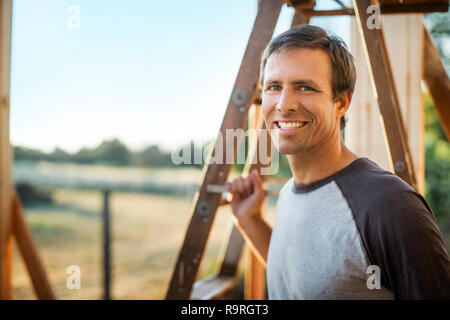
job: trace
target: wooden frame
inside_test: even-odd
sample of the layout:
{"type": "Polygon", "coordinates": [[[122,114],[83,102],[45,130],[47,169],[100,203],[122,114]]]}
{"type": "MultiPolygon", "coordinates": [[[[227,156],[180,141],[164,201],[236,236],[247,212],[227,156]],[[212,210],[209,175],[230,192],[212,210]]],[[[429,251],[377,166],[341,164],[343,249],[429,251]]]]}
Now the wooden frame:
{"type": "Polygon", "coordinates": [[[434,105],[448,140],[450,141],[450,82],[436,46],[435,46],[430,34],[427,29],[423,25],[424,39],[424,44],[423,48],[424,52],[424,73],[423,77],[427,86],[434,103],[434,105]]]}
{"type": "Polygon", "coordinates": [[[371,5],[369,0],[353,0],[357,20],[361,38],[366,56],[366,60],[369,66],[374,93],[377,98],[385,129],[386,135],[388,141],[390,157],[395,173],[417,190],[417,185],[403,123],[392,74],[386,49],[383,36],[382,29],[370,29],[365,25],[366,17],[366,8],[371,5]]]}
{"type": "Polygon", "coordinates": [[[23,209],[17,194],[14,194],[12,199],[13,203],[14,223],[14,235],[17,241],[18,246],[28,271],[32,282],[35,293],[38,299],[45,300],[54,300],[55,296],[52,289],[49,281],[46,275],[44,266],[39,257],[36,245],[33,240],[31,231],[29,229],[24,216],[23,209]]]}
{"type": "Polygon", "coordinates": [[[45,273],[43,265],[39,258],[31,233],[26,223],[19,197],[15,193],[12,178],[12,148],[10,144],[9,131],[10,89],[11,32],[12,24],[12,0],[0,0],[0,126],[0,243],[0,299],[12,299],[12,286],[11,282],[12,272],[13,235],[16,240],[28,271],[36,294],[39,299],[54,299],[55,297],[45,273]]]}
{"type": "Polygon", "coordinates": [[[11,299],[11,293],[12,250],[12,216],[11,211],[12,181],[12,156],[11,147],[9,142],[10,84],[10,63],[11,41],[12,11],[12,0],[0,0],[0,299],[11,299]]]}
{"type": "MultiPolygon", "coordinates": [[[[417,191],[423,195],[425,182],[424,113],[422,87],[421,81],[423,65],[422,51],[423,41],[422,32],[423,16],[418,14],[410,14],[398,16],[381,16],[381,24],[383,31],[383,38],[385,42],[403,122],[406,133],[405,137],[411,153],[414,173],[417,181],[417,191]]],[[[388,143],[378,102],[374,93],[367,61],[356,18],[352,17],[350,24],[351,35],[349,45],[354,61],[357,72],[357,79],[351,105],[347,113],[348,120],[345,134],[347,147],[360,156],[367,157],[376,163],[385,170],[393,172],[392,162],[390,158],[388,143]]]]}
{"type": "MultiPolygon", "coordinates": [[[[448,2],[444,1],[425,1],[422,3],[407,3],[407,1],[404,3],[398,3],[394,4],[390,3],[385,3],[381,0],[379,6],[381,14],[396,14],[417,13],[448,12],[448,2]]],[[[355,15],[355,10],[351,8],[344,8],[333,10],[315,10],[312,8],[305,8],[305,4],[301,1],[288,1],[288,5],[293,7],[297,10],[301,10],[302,14],[306,17],[331,16],[348,15],[355,15]]]]}

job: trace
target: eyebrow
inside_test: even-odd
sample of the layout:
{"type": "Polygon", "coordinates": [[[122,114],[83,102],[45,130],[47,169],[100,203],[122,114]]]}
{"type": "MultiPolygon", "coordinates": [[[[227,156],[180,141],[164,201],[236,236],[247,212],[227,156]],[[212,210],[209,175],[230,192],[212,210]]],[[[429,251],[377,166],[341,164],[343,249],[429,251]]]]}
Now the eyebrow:
{"type": "MultiPolygon", "coordinates": [[[[306,79],[304,80],[295,80],[290,82],[291,84],[296,85],[306,85],[315,87],[319,87],[319,85],[317,83],[310,79],[306,79]]],[[[265,82],[267,84],[282,84],[282,82],[277,80],[272,80],[270,79],[265,82]]]]}

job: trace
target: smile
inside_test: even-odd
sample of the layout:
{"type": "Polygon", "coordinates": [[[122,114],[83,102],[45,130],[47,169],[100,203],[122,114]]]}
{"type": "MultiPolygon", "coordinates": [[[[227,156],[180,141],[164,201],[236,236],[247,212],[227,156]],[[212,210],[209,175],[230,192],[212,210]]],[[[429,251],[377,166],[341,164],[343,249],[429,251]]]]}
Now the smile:
{"type": "Polygon", "coordinates": [[[306,125],[308,124],[308,122],[300,121],[274,121],[275,128],[279,129],[280,134],[290,134],[294,133],[298,131],[306,125]]]}

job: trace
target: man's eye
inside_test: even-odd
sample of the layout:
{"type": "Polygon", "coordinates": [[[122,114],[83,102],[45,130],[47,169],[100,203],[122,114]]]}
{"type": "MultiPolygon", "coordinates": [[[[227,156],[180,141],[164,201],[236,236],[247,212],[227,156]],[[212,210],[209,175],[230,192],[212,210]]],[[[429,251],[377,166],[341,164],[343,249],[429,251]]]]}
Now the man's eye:
{"type": "Polygon", "coordinates": [[[277,85],[271,85],[267,87],[267,90],[280,90],[281,86],[277,85]]]}
{"type": "Polygon", "coordinates": [[[301,91],[315,91],[312,87],[306,86],[300,86],[299,89],[301,91]]]}

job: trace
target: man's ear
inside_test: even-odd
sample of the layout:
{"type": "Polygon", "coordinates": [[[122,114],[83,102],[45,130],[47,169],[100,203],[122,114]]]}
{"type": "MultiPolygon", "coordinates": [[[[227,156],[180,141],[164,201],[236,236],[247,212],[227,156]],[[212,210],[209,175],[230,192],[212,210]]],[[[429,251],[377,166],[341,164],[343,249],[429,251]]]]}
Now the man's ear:
{"type": "Polygon", "coordinates": [[[337,118],[340,118],[345,115],[350,105],[352,99],[352,95],[350,92],[344,91],[346,92],[342,92],[338,98],[336,98],[335,102],[336,112],[337,118]]]}

